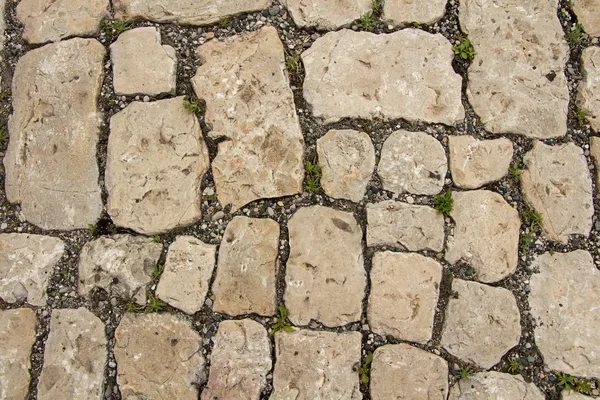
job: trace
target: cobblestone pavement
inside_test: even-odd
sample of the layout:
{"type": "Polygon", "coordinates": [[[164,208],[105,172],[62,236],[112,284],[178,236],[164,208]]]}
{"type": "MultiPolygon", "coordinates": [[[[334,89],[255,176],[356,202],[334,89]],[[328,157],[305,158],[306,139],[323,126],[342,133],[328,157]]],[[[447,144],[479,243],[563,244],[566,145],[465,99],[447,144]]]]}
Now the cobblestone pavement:
{"type": "Polygon", "coordinates": [[[583,400],[599,396],[600,359],[600,0],[195,0],[0,0],[1,21],[0,156],[0,399],[388,400],[583,400]]]}

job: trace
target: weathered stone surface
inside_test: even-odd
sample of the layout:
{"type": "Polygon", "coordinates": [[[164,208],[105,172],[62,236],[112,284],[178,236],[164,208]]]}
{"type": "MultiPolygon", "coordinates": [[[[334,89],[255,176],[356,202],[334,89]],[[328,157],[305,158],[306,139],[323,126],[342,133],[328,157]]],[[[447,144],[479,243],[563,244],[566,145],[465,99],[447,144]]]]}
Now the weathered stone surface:
{"type": "Polygon", "coordinates": [[[392,119],[402,118],[408,120],[451,125],[465,118],[464,109],[461,102],[461,77],[454,72],[451,65],[453,54],[450,43],[440,34],[430,34],[418,29],[406,29],[390,34],[377,34],[347,30],[329,33],[319,39],[301,56],[307,73],[304,83],[304,98],[312,106],[313,114],[329,123],[345,118],[358,118],[371,119],[375,118],[392,119]]]}
{"type": "MultiPolygon", "coordinates": [[[[590,124],[592,128],[598,132],[600,131],[600,48],[596,47],[589,47],[584,50],[583,55],[582,71],[584,78],[580,84],[577,99],[577,104],[586,114],[586,119],[590,124]]],[[[600,0],[598,3],[598,11],[600,14],[600,0]]]]}
{"type": "Polygon", "coordinates": [[[498,363],[504,354],[519,343],[520,337],[520,316],[516,301],[512,293],[506,289],[458,279],[454,279],[452,285],[452,291],[456,294],[450,298],[447,309],[442,333],[441,344],[449,353],[471,364],[475,364],[483,368],[487,369],[498,363]]]}
{"type": "Polygon", "coordinates": [[[209,379],[206,388],[202,393],[201,400],[236,399],[259,400],[261,392],[266,384],[266,376],[270,371],[272,366],[271,355],[271,346],[267,331],[261,324],[249,319],[235,321],[224,321],[220,323],[214,342],[214,346],[211,355],[211,363],[209,379]]]}
{"type": "Polygon", "coordinates": [[[76,400],[103,399],[104,368],[107,361],[107,340],[105,336],[105,327],[101,320],[85,308],[53,310],[50,325],[50,331],[45,347],[44,362],[38,386],[38,400],[62,400],[67,398],[76,400]]]}
{"type": "Polygon", "coordinates": [[[429,250],[439,252],[443,251],[444,241],[444,217],[434,209],[426,206],[414,205],[389,200],[374,204],[367,204],[367,246],[379,246],[402,247],[410,251],[429,250]]]}
{"type": "Polygon", "coordinates": [[[111,118],[106,171],[106,186],[108,193],[107,210],[115,224],[149,235],[164,232],[196,222],[201,217],[201,180],[209,166],[208,151],[203,139],[199,123],[195,115],[183,108],[183,96],[149,103],[135,102],[111,118]]]}
{"type": "Polygon", "coordinates": [[[160,32],[154,27],[142,27],[124,32],[118,38],[110,47],[113,66],[113,82],[115,93],[119,95],[127,95],[144,94],[155,96],[164,93],[175,94],[176,88],[176,70],[177,60],[174,48],[167,45],[161,45],[161,39],[160,32]]]}
{"type": "Polygon", "coordinates": [[[193,314],[203,308],[216,260],[216,246],[204,243],[198,239],[191,236],[179,236],[169,247],[164,270],[156,289],[157,297],[169,304],[189,314],[193,314]]]}
{"type": "Polygon", "coordinates": [[[568,47],[564,39],[564,34],[557,15],[557,0],[526,2],[519,0],[508,0],[501,3],[467,0],[460,2],[459,20],[461,28],[468,36],[477,54],[469,67],[467,93],[471,104],[487,130],[496,133],[506,133],[519,134],[541,139],[564,136],[566,131],[569,96],[566,79],[563,71],[568,58],[568,47]]]}
{"type": "Polygon", "coordinates": [[[359,388],[359,378],[354,366],[360,365],[361,351],[361,335],[357,332],[345,333],[323,332],[304,330],[300,330],[294,333],[288,333],[280,332],[275,335],[276,355],[276,362],[273,377],[273,391],[269,400],[291,399],[300,400],[359,400],[363,398],[359,388]]]}
{"type": "Polygon", "coordinates": [[[109,295],[130,298],[139,304],[146,304],[146,293],[144,288],[151,280],[151,274],[160,256],[162,249],[162,244],[154,243],[149,238],[127,235],[113,235],[99,238],[84,245],[80,254],[79,267],[79,295],[88,296],[94,287],[99,287],[107,291],[109,295]]]}
{"type": "Polygon", "coordinates": [[[382,336],[390,335],[402,340],[425,343],[431,339],[432,335],[434,317],[439,295],[439,290],[443,272],[442,266],[432,259],[418,254],[408,253],[378,252],[374,256],[370,273],[371,281],[371,288],[368,307],[368,320],[371,330],[382,336]]]}
{"type": "Polygon", "coordinates": [[[286,280],[285,303],[290,312],[290,320],[297,325],[306,325],[313,319],[331,327],[344,325],[359,320],[362,312],[362,301],[366,284],[366,276],[361,241],[363,232],[352,214],[320,206],[300,208],[288,222],[290,253],[286,268],[286,280]]]}
{"type": "Polygon", "coordinates": [[[63,241],[57,238],[39,235],[11,233],[13,234],[0,234],[0,298],[9,303],[24,301],[35,306],[45,306],[47,298],[46,291],[48,283],[54,267],[63,255],[65,246],[63,241]]]}
{"type": "Polygon", "coordinates": [[[545,397],[540,390],[536,387],[534,383],[526,383],[521,375],[513,375],[492,371],[474,374],[467,379],[459,380],[456,385],[452,387],[448,400],[496,400],[500,399],[521,400],[544,400],[545,397]]]}
{"type": "Polygon", "coordinates": [[[450,215],[455,222],[455,227],[448,238],[445,258],[449,263],[454,264],[460,261],[467,263],[475,270],[477,280],[488,283],[496,282],[514,273],[518,262],[519,232],[521,222],[519,216],[518,211],[510,206],[501,195],[487,190],[476,190],[478,191],[453,192],[454,208],[450,215]]]}
{"type": "Polygon", "coordinates": [[[24,25],[23,38],[31,43],[57,42],[70,36],[91,36],[97,32],[102,19],[109,16],[109,0],[21,0],[17,6],[17,19],[24,25]]]}
{"type": "Polygon", "coordinates": [[[278,250],[280,230],[279,225],[276,221],[269,219],[257,219],[237,216],[227,225],[219,251],[217,274],[213,286],[214,300],[213,311],[234,315],[253,313],[261,315],[274,315],[276,306],[276,276],[278,264],[278,250]]]}
{"type": "Polygon", "coordinates": [[[372,10],[370,0],[339,0],[335,1],[325,0],[284,0],[283,2],[294,21],[298,27],[315,27],[320,30],[335,30],[342,27],[348,27],[354,21],[372,10]]]}
{"type": "Polygon", "coordinates": [[[189,0],[113,0],[116,19],[144,19],[161,23],[174,23],[190,25],[208,25],[230,16],[261,10],[266,8],[271,4],[270,0],[199,0],[190,2],[189,0]]]}
{"type": "Polygon", "coordinates": [[[573,9],[577,16],[578,22],[582,24],[586,33],[593,36],[600,36],[600,1],[596,0],[573,0],[573,9]]]}
{"type": "Polygon", "coordinates": [[[466,189],[475,189],[495,181],[502,179],[508,172],[513,154],[513,146],[511,141],[505,138],[481,141],[469,136],[449,136],[449,153],[450,169],[453,181],[459,187],[466,189]]]}
{"type": "Polygon", "coordinates": [[[567,243],[571,234],[589,235],[592,225],[592,217],[594,213],[592,194],[592,183],[588,165],[582,149],[572,143],[550,146],[544,144],[540,142],[535,142],[532,150],[524,156],[524,163],[526,168],[521,177],[522,188],[525,200],[537,211],[542,214],[543,220],[542,226],[544,233],[549,239],[567,243]]]}
{"type": "MultiPolygon", "coordinates": [[[[4,46],[5,37],[4,32],[5,34],[6,25],[5,18],[3,17],[1,18],[0,19],[0,51],[3,50],[4,46]]],[[[0,0],[0,16],[4,16],[6,0],[0,0]]],[[[2,59],[1,55],[0,59],[2,59]]]]}
{"type": "Polygon", "coordinates": [[[401,130],[391,134],[383,145],[377,172],[382,181],[384,189],[401,194],[406,192],[414,194],[427,195],[434,195],[439,193],[443,186],[448,167],[445,150],[439,141],[423,132],[412,132],[401,130]]]}
{"type": "Polygon", "coordinates": [[[561,397],[562,400],[593,400],[594,398],[595,397],[586,396],[575,391],[574,390],[568,391],[567,392],[566,390],[562,392],[561,397]]]}
{"type": "Polygon", "coordinates": [[[29,370],[31,366],[30,359],[31,350],[36,338],[36,318],[35,314],[31,309],[21,308],[22,309],[0,310],[0,359],[1,363],[0,374],[0,398],[5,399],[25,399],[28,393],[30,377],[29,370]]]}
{"type": "Polygon", "coordinates": [[[136,399],[157,398],[187,400],[196,400],[198,396],[198,386],[205,381],[204,370],[205,361],[201,351],[201,338],[191,327],[189,323],[170,314],[140,314],[126,313],[115,332],[116,343],[114,350],[115,358],[118,365],[117,380],[123,399],[136,399]]]}
{"type": "MultiPolygon", "coordinates": [[[[600,183],[600,137],[590,137],[590,154],[594,162],[596,170],[596,183],[600,183]]],[[[597,184],[596,187],[596,193],[600,193],[600,184],[597,184]]]]}
{"type": "Polygon", "coordinates": [[[261,198],[269,198],[293,195],[301,192],[304,172],[303,161],[303,138],[294,106],[293,95],[284,72],[285,68],[283,46],[274,27],[266,27],[256,32],[235,36],[224,41],[210,41],[198,49],[198,56],[203,62],[192,81],[197,96],[206,101],[206,122],[213,127],[209,134],[213,138],[226,137],[230,140],[220,142],[218,154],[211,164],[218,198],[222,205],[232,204],[234,211],[248,203],[261,198]]]}
{"type": "Polygon", "coordinates": [[[322,174],[321,182],[324,192],[329,196],[334,198],[351,200],[355,202],[361,201],[365,194],[367,186],[373,174],[375,166],[375,150],[370,138],[366,133],[352,130],[331,130],[317,141],[317,151],[322,174]]]}
{"type": "Polygon", "coordinates": [[[442,18],[445,12],[446,6],[446,0],[432,0],[424,2],[409,0],[385,0],[383,7],[383,18],[386,23],[398,27],[403,27],[411,23],[422,24],[433,24],[442,18]]]}
{"type": "Polygon", "coordinates": [[[529,297],[531,313],[538,323],[534,329],[536,343],[543,356],[545,364],[551,369],[563,371],[570,375],[600,377],[600,308],[600,274],[590,254],[582,250],[577,250],[570,253],[546,253],[535,258],[531,268],[540,272],[531,276],[531,291],[529,297]]]}
{"type": "Polygon", "coordinates": [[[21,210],[28,221],[45,229],[65,230],[87,228],[99,219],[103,208],[100,189],[98,183],[98,166],[96,156],[100,119],[98,111],[98,99],[103,76],[104,47],[94,39],[72,39],[33,50],[24,55],[17,64],[13,78],[13,113],[9,120],[10,141],[4,161],[6,173],[6,193],[8,201],[21,204],[21,210]]]}
{"type": "Polygon", "coordinates": [[[393,399],[428,400],[438,399],[445,400],[448,392],[448,366],[446,361],[440,357],[406,344],[397,344],[395,345],[385,345],[376,349],[374,353],[370,376],[370,387],[371,395],[374,400],[393,399]]]}

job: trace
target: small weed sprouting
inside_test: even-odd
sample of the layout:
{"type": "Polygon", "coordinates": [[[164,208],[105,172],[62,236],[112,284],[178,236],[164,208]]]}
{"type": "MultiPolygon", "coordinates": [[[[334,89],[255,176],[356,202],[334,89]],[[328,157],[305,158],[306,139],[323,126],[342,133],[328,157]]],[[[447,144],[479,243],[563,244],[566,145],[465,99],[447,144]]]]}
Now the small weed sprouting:
{"type": "Polygon", "coordinates": [[[6,126],[2,126],[1,128],[0,126],[0,145],[4,145],[9,142],[9,137],[6,126]]]}
{"type": "Polygon", "coordinates": [[[131,301],[127,304],[126,312],[139,313],[144,311],[144,307],[136,305],[136,304],[131,301]]]}
{"type": "Polygon", "coordinates": [[[455,55],[457,55],[461,59],[467,61],[471,61],[475,57],[476,53],[469,39],[463,39],[459,37],[459,40],[461,40],[460,44],[453,46],[452,49],[455,55]]]}
{"type": "Polygon", "coordinates": [[[576,383],[575,378],[569,375],[562,372],[556,372],[557,382],[557,386],[567,391],[568,391],[572,390],[574,386],[575,388],[576,383]]]}
{"type": "Polygon", "coordinates": [[[543,218],[542,214],[527,207],[521,213],[521,218],[523,223],[529,227],[532,232],[534,232],[542,228],[543,218]]]}
{"type": "Polygon", "coordinates": [[[374,12],[380,9],[382,5],[382,0],[372,0],[371,3],[371,8],[373,11],[374,12]]]}
{"type": "Polygon", "coordinates": [[[167,306],[168,305],[149,292],[147,292],[147,296],[148,300],[145,311],[148,313],[157,313],[164,310],[167,306]]]}
{"type": "Polygon", "coordinates": [[[286,321],[290,312],[283,306],[278,306],[277,308],[279,312],[279,316],[277,319],[276,323],[271,326],[271,334],[273,335],[279,331],[283,331],[289,333],[295,332],[295,329],[286,321]]]}
{"type": "Polygon", "coordinates": [[[575,117],[577,121],[579,126],[583,126],[585,124],[588,114],[587,110],[580,108],[575,112],[575,117]]]}
{"type": "Polygon", "coordinates": [[[160,276],[163,272],[165,267],[163,263],[163,265],[155,264],[153,270],[151,274],[151,279],[154,281],[156,281],[160,276]]]}
{"type": "Polygon", "coordinates": [[[376,28],[377,24],[372,10],[359,18],[358,22],[358,26],[359,26],[361,30],[370,32],[374,30],[376,28]]]}
{"type": "Polygon", "coordinates": [[[358,371],[360,378],[361,382],[365,384],[369,383],[369,375],[373,358],[373,353],[369,352],[366,357],[364,362],[358,371]]]}
{"type": "Polygon", "coordinates": [[[523,173],[523,167],[522,162],[520,158],[517,158],[510,168],[508,173],[511,180],[515,183],[517,183],[521,177],[523,173]]]}
{"type": "Polygon", "coordinates": [[[230,28],[232,24],[231,20],[229,18],[225,18],[219,22],[219,26],[224,29],[230,28]]]}
{"type": "Polygon", "coordinates": [[[453,209],[454,202],[452,197],[452,193],[449,189],[445,194],[436,196],[434,203],[434,208],[441,214],[445,215],[449,215],[453,209]]]}
{"type": "Polygon", "coordinates": [[[286,69],[289,74],[290,75],[294,77],[300,77],[303,71],[303,66],[301,60],[301,56],[298,54],[293,54],[295,55],[286,56],[286,69]]]}
{"type": "Polygon", "coordinates": [[[88,229],[92,235],[96,235],[98,233],[98,229],[97,225],[88,224],[88,229]]]}
{"type": "Polygon", "coordinates": [[[155,243],[160,243],[161,239],[159,235],[153,235],[151,238],[152,242],[155,243]]]}
{"type": "Polygon", "coordinates": [[[508,367],[508,371],[510,374],[514,374],[519,372],[520,368],[520,364],[518,360],[514,358],[510,358],[508,362],[509,363],[508,367]]]}
{"type": "Polygon", "coordinates": [[[469,378],[472,374],[473,373],[471,365],[468,365],[460,371],[457,374],[460,380],[464,380],[469,379],[469,378]]]}
{"type": "Polygon", "coordinates": [[[585,36],[585,34],[583,31],[583,27],[581,24],[577,23],[574,28],[569,30],[567,34],[566,33],[565,38],[570,46],[573,47],[580,45],[583,40],[585,36]]]}
{"type": "Polygon", "coordinates": [[[591,395],[593,390],[591,382],[587,379],[585,378],[581,378],[577,380],[577,382],[575,388],[576,391],[584,394],[591,395]]]}
{"type": "Polygon", "coordinates": [[[317,193],[321,188],[321,179],[322,173],[321,168],[315,158],[313,161],[307,161],[305,165],[305,183],[304,188],[308,193],[313,194],[317,193]]]}
{"type": "Polygon", "coordinates": [[[523,253],[526,253],[530,248],[533,242],[533,236],[530,232],[526,234],[522,235],[519,242],[520,248],[523,253]]]}
{"type": "Polygon", "coordinates": [[[185,96],[183,102],[183,108],[192,113],[201,113],[202,109],[202,107],[200,103],[197,99],[190,96],[185,96]]]}
{"type": "Polygon", "coordinates": [[[132,28],[133,24],[133,21],[129,21],[113,20],[114,21],[106,20],[101,20],[101,29],[108,37],[113,35],[117,36],[126,31],[132,28]]]}

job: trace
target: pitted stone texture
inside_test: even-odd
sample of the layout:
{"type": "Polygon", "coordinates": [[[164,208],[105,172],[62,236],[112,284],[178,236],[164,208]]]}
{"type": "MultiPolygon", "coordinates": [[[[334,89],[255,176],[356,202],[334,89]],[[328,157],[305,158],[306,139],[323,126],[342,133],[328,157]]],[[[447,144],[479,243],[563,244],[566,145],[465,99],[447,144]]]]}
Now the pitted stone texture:
{"type": "Polygon", "coordinates": [[[148,238],[128,235],[115,235],[113,236],[101,237],[84,245],[80,254],[79,267],[79,294],[87,297],[95,287],[100,287],[111,295],[131,299],[139,304],[145,304],[146,300],[145,286],[151,281],[151,274],[160,256],[162,249],[162,244],[154,243],[148,238]]]}
{"type": "Polygon", "coordinates": [[[497,134],[504,133],[519,134],[534,138],[545,139],[566,135],[569,97],[566,79],[563,71],[568,58],[569,49],[564,39],[564,33],[557,15],[557,0],[526,2],[519,0],[509,0],[498,3],[491,1],[468,0],[460,2],[459,20],[461,28],[468,36],[477,54],[469,67],[467,93],[471,104],[487,130],[497,134]]]}
{"type": "Polygon", "coordinates": [[[342,27],[348,27],[354,21],[358,19],[372,10],[371,0],[338,0],[334,1],[328,0],[284,0],[283,3],[287,8],[297,27],[314,27],[319,30],[335,30],[342,27]]]}
{"type": "Polygon", "coordinates": [[[365,194],[367,186],[373,174],[375,166],[375,150],[370,138],[366,133],[352,130],[331,130],[317,141],[317,151],[322,174],[321,182],[324,192],[330,197],[358,202],[362,200],[365,194]]]}
{"type": "Polygon", "coordinates": [[[235,315],[254,313],[267,316],[275,314],[276,300],[276,276],[278,264],[278,251],[280,230],[279,225],[276,221],[269,219],[254,219],[241,216],[236,216],[228,225],[224,233],[223,238],[219,251],[217,273],[212,289],[215,297],[212,311],[235,315]]]}
{"type": "Polygon", "coordinates": [[[488,283],[496,282],[511,275],[515,272],[518,261],[519,231],[521,222],[519,216],[518,211],[510,206],[500,194],[486,190],[454,192],[452,196],[454,200],[454,208],[450,215],[455,222],[455,226],[448,238],[445,258],[451,265],[461,261],[470,265],[476,272],[477,280],[488,283]]]}
{"type": "Polygon", "coordinates": [[[448,366],[446,361],[440,357],[406,344],[397,344],[395,345],[385,345],[376,349],[374,353],[370,376],[370,390],[373,400],[395,399],[426,400],[445,400],[448,392],[448,366]]]}
{"type": "Polygon", "coordinates": [[[115,331],[116,342],[114,352],[117,365],[117,380],[122,398],[128,400],[157,398],[187,400],[196,400],[198,396],[198,386],[205,381],[204,370],[205,361],[201,351],[202,338],[191,328],[190,323],[170,314],[140,314],[126,313],[115,331]]]}
{"type": "MultiPolygon", "coordinates": [[[[586,114],[586,120],[589,121],[591,126],[595,131],[600,132],[600,48],[596,47],[588,47],[583,53],[582,72],[585,80],[580,84],[577,99],[577,104],[579,108],[584,110],[586,114]]],[[[598,11],[600,14],[600,1],[598,1],[598,11]]],[[[600,15],[599,22],[600,24],[600,15]]]]}
{"type": "Polygon", "coordinates": [[[361,335],[357,332],[345,333],[323,332],[304,330],[300,330],[294,333],[279,332],[275,335],[276,355],[276,362],[273,377],[273,391],[269,400],[291,399],[300,400],[362,400],[362,395],[359,388],[359,378],[355,366],[360,365],[361,353],[361,335]]]}
{"type": "Polygon", "coordinates": [[[410,24],[433,24],[442,18],[445,12],[446,6],[446,0],[432,0],[424,2],[411,0],[385,0],[383,7],[383,18],[387,24],[390,24],[396,27],[403,27],[410,24]]]}
{"type": "Polygon", "coordinates": [[[439,252],[443,251],[444,241],[444,217],[431,207],[407,204],[390,200],[374,204],[367,204],[367,246],[380,246],[401,247],[411,251],[429,250],[439,252]]]}
{"type": "Polygon", "coordinates": [[[208,136],[215,138],[226,138],[230,139],[219,143],[219,152],[211,164],[219,202],[224,205],[232,204],[232,212],[257,199],[290,196],[301,192],[304,174],[303,157],[303,138],[294,104],[293,95],[285,75],[284,55],[283,46],[274,27],[264,27],[260,31],[235,36],[224,41],[210,41],[198,49],[198,56],[203,62],[192,81],[197,96],[206,101],[206,123],[213,127],[208,136]]]}
{"type": "Polygon", "coordinates": [[[514,295],[507,289],[494,287],[474,282],[454,279],[452,285],[453,296],[449,300],[442,333],[441,344],[449,353],[471,364],[476,364],[482,368],[487,369],[498,363],[503,355],[519,343],[521,333],[520,328],[520,315],[514,295]]]}
{"type": "Polygon", "coordinates": [[[23,301],[35,306],[45,306],[47,298],[46,292],[48,283],[54,267],[63,255],[65,246],[64,242],[57,238],[39,235],[11,233],[12,234],[0,234],[0,296],[5,302],[12,303],[23,301]]]}
{"type": "Polygon", "coordinates": [[[61,309],[53,311],[50,326],[50,332],[45,347],[44,362],[38,385],[38,400],[62,400],[67,398],[76,400],[103,399],[104,368],[107,361],[107,340],[105,336],[105,327],[101,320],[85,308],[77,309],[61,309]]]}
{"type": "Polygon", "coordinates": [[[109,15],[109,0],[21,0],[17,6],[17,19],[24,25],[23,38],[31,43],[57,42],[70,36],[91,36],[98,32],[101,20],[109,15]]]}
{"type": "Polygon", "coordinates": [[[169,247],[164,270],[156,289],[156,296],[170,305],[192,315],[200,310],[204,304],[215,265],[216,259],[216,246],[204,243],[198,239],[191,236],[179,236],[169,247]]]}
{"type": "Polygon", "coordinates": [[[540,272],[532,274],[529,301],[532,316],[538,321],[534,329],[536,343],[543,357],[545,363],[551,369],[563,371],[571,375],[596,377],[600,377],[600,294],[600,274],[590,254],[582,250],[577,250],[570,253],[546,253],[535,258],[531,268],[540,272]]]}
{"type": "Polygon", "coordinates": [[[183,96],[149,103],[135,102],[111,118],[106,171],[106,186],[108,193],[107,210],[116,225],[128,228],[147,235],[157,234],[192,224],[201,217],[201,180],[209,166],[208,151],[203,139],[200,125],[195,115],[183,108],[183,96]]]}
{"type": "Polygon", "coordinates": [[[206,388],[202,393],[201,400],[236,399],[259,400],[262,391],[266,384],[266,375],[270,372],[272,365],[270,340],[266,329],[258,323],[249,319],[235,321],[225,321],[221,322],[214,340],[214,345],[211,355],[211,363],[209,379],[206,388]]]}
{"type": "Polygon", "coordinates": [[[443,272],[442,266],[432,259],[418,254],[384,252],[374,254],[370,275],[371,279],[371,288],[367,314],[370,328],[376,333],[382,336],[390,335],[398,339],[426,344],[431,338],[436,307],[438,302],[439,290],[443,272]]]}
{"type": "Polygon", "coordinates": [[[487,184],[500,180],[507,175],[513,155],[513,146],[511,141],[504,138],[493,140],[487,140],[481,141],[469,136],[449,136],[449,151],[450,169],[453,181],[456,186],[466,189],[476,189],[487,184]]]}
{"type": "Polygon", "coordinates": [[[152,96],[156,96],[164,93],[175,94],[176,88],[176,70],[177,60],[174,48],[167,45],[161,45],[161,39],[160,32],[154,27],[142,27],[124,32],[118,38],[110,47],[113,66],[113,82],[115,94],[122,95],[146,94],[152,96]]]}
{"type": "Polygon", "coordinates": [[[290,254],[286,268],[286,278],[285,303],[290,313],[290,320],[296,325],[307,325],[313,319],[330,327],[341,326],[359,320],[362,312],[362,301],[366,284],[366,275],[362,250],[362,230],[352,214],[320,206],[300,208],[288,222],[290,249],[290,254]]]}
{"type": "Polygon", "coordinates": [[[590,155],[592,156],[596,170],[596,193],[600,193],[600,141],[600,137],[590,137],[590,155]]]}
{"type": "Polygon", "coordinates": [[[593,36],[600,36],[600,1],[596,0],[573,0],[573,9],[579,21],[583,26],[586,33],[593,36]]]}
{"type": "Polygon", "coordinates": [[[545,235],[550,239],[567,244],[571,234],[589,235],[592,225],[592,219],[594,212],[592,182],[586,159],[581,148],[572,143],[549,146],[539,142],[535,142],[532,150],[524,156],[524,163],[526,168],[521,177],[522,190],[526,201],[537,211],[542,214],[543,220],[542,226],[545,235]]]}
{"type": "Polygon", "coordinates": [[[401,194],[407,192],[412,194],[427,195],[434,195],[439,193],[443,187],[448,167],[445,150],[439,141],[423,132],[412,132],[401,130],[393,133],[385,141],[381,150],[381,156],[377,172],[382,181],[384,189],[401,194]]]}
{"type": "Polygon", "coordinates": [[[534,383],[526,383],[521,375],[513,375],[492,371],[478,373],[473,375],[466,379],[460,380],[452,387],[448,400],[497,400],[501,399],[520,400],[544,400],[545,397],[540,390],[536,387],[534,383]]]}
{"type": "Polygon", "coordinates": [[[5,399],[25,399],[29,390],[30,377],[29,370],[31,366],[30,359],[31,350],[36,339],[36,318],[35,313],[31,309],[21,308],[22,309],[0,310],[0,398],[5,399]]]}
{"type": "Polygon", "coordinates": [[[451,65],[453,57],[452,46],[442,35],[429,33],[416,29],[406,29],[390,34],[377,34],[347,30],[329,33],[318,39],[302,56],[306,74],[304,85],[304,98],[312,106],[313,114],[329,123],[335,122],[345,118],[382,119],[394,119],[401,118],[413,122],[441,123],[451,125],[463,119],[465,114],[461,99],[461,77],[455,73],[451,65]]]}
{"type": "Polygon", "coordinates": [[[75,229],[86,229],[100,218],[103,208],[98,180],[99,176],[96,149],[99,135],[100,115],[98,111],[98,99],[103,78],[104,47],[94,39],[73,39],[29,51],[17,63],[12,85],[13,113],[9,120],[10,141],[4,161],[6,172],[6,193],[8,201],[21,204],[22,213],[28,221],[44,229],[70,230],[75,229]]]}

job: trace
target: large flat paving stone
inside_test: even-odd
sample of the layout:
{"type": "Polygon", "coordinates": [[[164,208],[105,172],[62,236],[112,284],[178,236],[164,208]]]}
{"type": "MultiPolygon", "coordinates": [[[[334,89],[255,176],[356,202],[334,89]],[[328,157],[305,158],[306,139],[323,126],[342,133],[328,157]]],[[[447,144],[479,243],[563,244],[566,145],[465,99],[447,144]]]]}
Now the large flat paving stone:
{"type": "Polygon", "coordinates": [[[383,5],[383,18],[387,24],[390,24],[396,27],[403,27],[410,24],[433,24],[442,18],[445,12],[447,0],[432,0],[424,2],[409,0],[386,0],[383,5]]]}
{"type": "Polygon", "coordinates": [[[593,36],[600,36],[600,0],[574,0],[572,4],[573,10],[577,16],[578,22],[582,24],[586,33],[593,36]]]}
{"type": "Polygon", "coordinates": [[[327,0],[284,0],[283,2],[291,16],[295,24],[299,27],[314,27],[320,30],[335,30],[342,27],[347,27],[354,21],[371,11],[371,0],[339,0],[335,1],[327,0]]]}
{"type": "Polygon", "coordinates": [[[304,83],[304,98],[312,107],[313,114],[329,123],[338,121],[344,118],[358,118],[371,119],[375,118],[392,119],[402,118],[407,120],[451,125],[465,118],[464,109],[461,102],[461,77],[455,73],[451,65],[453,57],[452,46],[442,35],[429,33],[415,29],[407,29],[390,34],[377,34],[347,30],[331,32],[320,38],[301,55],[307,73],[304,83]]]}
{"type": "Polygon", "coordinates": [[[564,70],[568,57],[568,48],[561,25],[557,16],[557,0],[546,0],[531,2],[508,0],[501,3],[467,0],[460,2],[459,20],[461,28],[468,36],[477,54],[469,67],[467,93],[471,104],[487,130],[499,134],[506,133],[523,135],[533,138],[545,139],[566,135],[569,95],[564,70]]]}
{"type": "MultiPolygon", "coordinates": [[[[600,49],[597,47],[589,47],[583,51],[582,71],[584,78],[579,87],[577,98],[577,106],[585,111],[587,120],[595,131],[600,131],[600,49]]],[[[600,1],[597,6],[600,13],[600,1]]]]}
{"type": "Polygon", "coordinates": [[[103,63],[106,49],[94,39],[72,39],[33,50],[24,55],[17,64],[12,84],[13,113],[9,120],[10,141],[4,161],[6,176],[5,188],[8,201],[21,204],[22,213],[28,221],[44,229],[68,230],[86,228],[100,218],[103,208],[98,180],[99,176],[96,149],[99,135],[100,115],[98,111],[98,98],[104,74],[103,63]]]}
{"type": "Polygon", "coordinates": [[[493,371],[489,371],[471,375],[468,379],[462,379],[450,390],[450,394],[447,400],[498,400],[502,399],[519,400],[543,400],[546,398],[540,390],[536,387],[534,383],[526,383],[522,376],[518,375],[512,375],[493,371]]]}
{"type": "Polygon", "coordinates": [[[301,192],[304,173],[303,160],[303,138],[294,104],[293,95],[284,72],[285,66],[283,46],[274,27],[267,27],[258,31],[232,37],[223,41],[210,41],[198,49],[198,56],[202,63],[192,81],[197,96],[206,101],[206,122],[211,128],[209,137],[229,139],[219,143],[218,154],[211,164],[219,201],[224,205],[231,204],[234,211],[257,199],[290,196],[301,192]]]}

